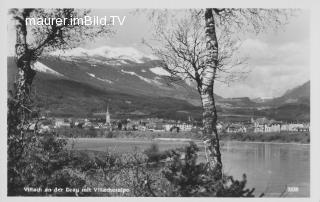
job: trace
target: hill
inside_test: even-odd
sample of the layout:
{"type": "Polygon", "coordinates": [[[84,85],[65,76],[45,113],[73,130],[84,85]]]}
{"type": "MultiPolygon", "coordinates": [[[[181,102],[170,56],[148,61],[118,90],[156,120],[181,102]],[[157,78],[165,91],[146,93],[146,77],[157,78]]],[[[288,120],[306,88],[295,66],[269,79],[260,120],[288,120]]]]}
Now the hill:
{"type": "Polygon", "coordinates": [[[270,99],[263,103],[260,103],[260,106],[264,106],[267,108],[260,110],[255,113],[260,116],[264,116],[273,118],[277,120],[296,121],[296,120],[301,121],[310,121],[310,81],[308,81],[292,89],[287,90],[282,96],[272,99],[270,99]]]}
{"type": "Polygon", "coordinates": [[[282,96],[272,99],[271,99],[264,103],[267,105],[275,106],[283,104],[295,104],[293,103],[300,104],[305,104],[310,105],[310,81],[308,81],[292,89],[287,90],[282,96]]]}

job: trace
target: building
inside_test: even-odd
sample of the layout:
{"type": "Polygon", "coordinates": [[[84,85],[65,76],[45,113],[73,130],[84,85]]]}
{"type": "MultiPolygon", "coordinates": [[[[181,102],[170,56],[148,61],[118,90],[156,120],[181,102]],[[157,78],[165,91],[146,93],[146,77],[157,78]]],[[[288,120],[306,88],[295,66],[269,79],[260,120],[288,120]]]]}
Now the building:
{"type": "Polygon", "coordinates": [[[191,124],[183,123],[166,123],[168,124],[164,124],[163,127],[165,131],[169,131],[172,132],[173,128],[177,131],[191,131],[193,127],[191,124]]]}
{"type": "Polygon", "coordinates": [[[190,130],[194,127],[190,124],[182,123],[183,124],[179,124],[175,125],[181,130],[179,131],[192,131],[190,130]]]}
{"type": "Polygon", "coordinates": [[[263,117],[264,118],[259,118],[255,120],[252,117],[251,120],[252,125],[253,123],[254,129],[254,133],[266,132],[265,131],[266,124],[267,125],[269,124],[269,120],[267,118],[263,117]]]}
{"type": "Polygon", "coordinates": [[[255,120],[251,119],[251,121],[254,127],[254,132],[256,133],[263,132],[261,133],[268,132],[275,132],[288,131],[295,132],[293,131],[302,132],[309,131],[309,124],[295,123],[283,123],[279,121],[271,120],[269,120],[264,117],[265,118],[259,118],[255,120]]]}
{"type": "Polygon", "coordinates": [[[245,133],[247,132],[247,128],[244,126],[240,124],[229,124],[231,125],[227,126],[226,131],[228,133],[245,133]]]}
{"type": "Polygon", "coordinates": [[[282,123],[278,121],[272,120],[268,120],[267,118],[263,117],[264,118],[259,118],[255,120],[252,117],[251,120],[252,125],[253,123],[254,129],[254,133],[274,132],[279,132],[281,131],[281,127],[282,123]]]}
{"type": "Polygon", "coordinates": [[[280,132],[281,130],[281,124],[277,122],[272,122],[274,123],[270,123],[264,126],[264,132],[280,132]]]}
{"type": "Polygon", "coordinates": [[[142,125],[138,125],[137,130],[142,131],[146,131],[147,129],[147,127],[142,125]]]}
{"type": "Polygon", "coordinates": [[[298,127],[296,128],[298,132],[309,132],[309,129],[310,125],[308,124],[304,124],[303,127],[298,127]]]}
{"type": "Polygon", "coordinates": [[[66,127],[70,127],[71,125],[69,121],[69,120],[62,118],[55,118],[55,126],[54,126],[55,128],[66,127]]]}
{"type": "Polygon", "coordinates": [[[281,131],[291,131],[304,132],[309,131],[310,124],[309,126],[309,124],[295,123],[291,123],[289,124],[283,124],[281,127],[281,131]]]}

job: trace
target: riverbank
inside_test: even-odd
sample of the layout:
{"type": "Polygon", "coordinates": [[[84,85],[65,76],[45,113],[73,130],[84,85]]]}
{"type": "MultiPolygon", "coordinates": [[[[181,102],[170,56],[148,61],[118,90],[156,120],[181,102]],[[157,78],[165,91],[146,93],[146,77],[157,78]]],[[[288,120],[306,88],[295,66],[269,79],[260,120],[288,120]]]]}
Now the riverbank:
{"type": "MultiPolygon", "coordinates": [[[[311,144],[307,143],[291,142],[271,142],[263,141],[265,142],[259,141],[249,141],[231,140],[220,140],[220,142],[224,143],[228,142],[237,143],[241,143],[264,144],[277,144],[297,145],[303,145],[308,146],[311,144]]],[[[198,142],[202,142],[201,140],[189,139],[182,138],[184,139],[176,138],[155,138],[154,140],[164,141],[179,142],[191,142],[189,141],[198,142]]]]}
{"type": "Polygon", "coordinates": [[[280,133],[255,133],[235,134],[224,134],[220,135],[220,140],[223,141],[231,141],[250,142],[273,143],[295,143],[306,144],[310,144],[310,133],[308,132],[282,132],[280,133]]]}
{"type": "MultiPolygon", "coordinates": [[[[142,139],[149,140],[163,138],[170,138],[190,140],[202,140],[203,136],[201,132],[181,132],[177,133],[169,132],[162,132],[140,131],[118,131],[94,130],[90,130],[74,128],[68,128],[66,129],[59,129],[55,132],[61,137],[72,138],[114,138],[118,139],[125,138],[142,139]]],[[[310,132],[282,132],[278,133],[274,132],[275,133],[220,133],[220,141],[229,141],[252,142],[261,142],[265,143],[267,142],[276,143],[293,143],[310,144],[310,132]]]]}

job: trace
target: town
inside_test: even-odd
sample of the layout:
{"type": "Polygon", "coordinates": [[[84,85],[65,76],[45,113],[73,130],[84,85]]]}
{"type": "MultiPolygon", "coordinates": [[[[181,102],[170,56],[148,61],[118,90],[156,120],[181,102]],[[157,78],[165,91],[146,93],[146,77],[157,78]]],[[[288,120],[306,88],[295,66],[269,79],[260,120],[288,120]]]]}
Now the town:
{"type": "MultiPolygon", "coordinates": [[[[91,129],[111,131],[140,131],[163,132],[172,132],[176,133],[181,132],[196,132],[202,130],[201,123],[194,120],[189,116],[187,121],[172,120],[159,118],[129,119],[111,119],[111,116],[109,112],[109,107],[104,114],[104,118],[99,117],[95,118],[65,118],[41,116],[41,119],[34,119],[33,123],[29,125],[28,130],[32,131],[36,130],[40,133],[52,132],[56,129],[63,128],[70,128],[91,129]]],[[[235,134],[251,132],[252,133],[279,133],[283,131],[292,132],[309,132],[310,124],[309,122],[291,122],[277,121],[263,117],[260,118],[236,122],[217,122],[217,128],[218,132],[235,134]]]]}

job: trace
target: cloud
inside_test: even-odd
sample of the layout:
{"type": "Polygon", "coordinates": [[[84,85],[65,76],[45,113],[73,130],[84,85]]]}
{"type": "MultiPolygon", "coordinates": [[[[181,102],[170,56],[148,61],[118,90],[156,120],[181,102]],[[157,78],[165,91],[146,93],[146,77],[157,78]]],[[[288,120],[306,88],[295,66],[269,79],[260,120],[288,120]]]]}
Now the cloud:
{"type": "Polygon", "coordinates": [[[310,55],[309,45],[307,41],[293,42],[283,43],[278,45],[276,44],[268,44],[262,40],[256,39],[248,39],[243,42],[241,49],[241,54],[250,58],[250,62],[253,64],[293,64],[295,65],[300,64],[309,64],[309,53],[310,55]]]}
{"type": "Polygon", "coordinates": [[[277,97],[282,95],[287,90],[300,85],[310,79],[309,71],[310,73],[309,55],[310,53],[308,41],[290,42],[278,44],[273,44],[267,43],[260,39],[248,39],[243,42],[241,50],[241,55],[249,58],[248,62],[251,70],[245,79],[234,83],[229,87],[222,84],[217,84],[216,92],[219,94],[226,97],[237,97],[246,96],[254,98],[255,97],[277,97]]]}

